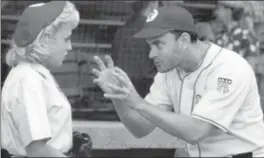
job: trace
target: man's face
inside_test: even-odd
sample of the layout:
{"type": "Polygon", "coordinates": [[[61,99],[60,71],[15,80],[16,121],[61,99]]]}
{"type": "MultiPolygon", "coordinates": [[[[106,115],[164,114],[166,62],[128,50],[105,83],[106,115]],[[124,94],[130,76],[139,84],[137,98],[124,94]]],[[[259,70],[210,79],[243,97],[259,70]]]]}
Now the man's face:
{"type": "Polygon", "coordinates": [[[63,25],[49,42],[48,46],[49,46],[50,55],[48,60],[48,64],[53,67],[57,67],[61,66],[63,62],[69,51],[71,51],[72,47],[71,44],[71,40],[70,40],[72,32],[72,28],[67,25],[63,25]]]}
{"type": "Polygon", "coordinates": [[[153,60],[155,64],[158,71],[159,72],[163,73],[175,68],[183,64],[181,63],[185,61],[186,55],[183,50],[184,50],[182,43],[183,42],[179,42],[180,39],[176,40],[176,39],[175,35],[169,32],[161,36],[149,39],[146,39],[146,40],[150,47],[149,58],[153,60]]]}

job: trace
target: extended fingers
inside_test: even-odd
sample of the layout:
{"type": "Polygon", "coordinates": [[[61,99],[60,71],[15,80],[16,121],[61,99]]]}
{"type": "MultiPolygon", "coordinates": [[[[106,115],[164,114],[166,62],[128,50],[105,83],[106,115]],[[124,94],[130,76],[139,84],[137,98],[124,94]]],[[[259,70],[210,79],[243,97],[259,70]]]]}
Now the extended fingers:
{"type": "Polygon", "coordinates": [[[94,79],[93,82],[94,84],[98,84],[99,85],[100,84],[100,80],[97,78],[98,79],[94,79]]]}
{"type": "Polygon", "coordinates": [[[96,69],[92,69],[92,73],[96,76],[99,77],[101,72],[100,71],[96,69]]]}
{"type": "Polygon", "coordinates": [[[94,59],[97,64],[101,70],[105,70],[106,68],[105,64],[104,63],[98,56],[94,56],[94,59]]]}
{"type": "Polygon", "coordinates": [[[105,58],[108,68],[114,68],[114,63],[112,59],[109,55],[106,55],[105,58]]]}
{"type": "Polygon", "coordinates": [[[121,75],[120,74],[120,73],[115,72],[113,73],[115,77],[119,82],[122,86],[126,86],[126,87],[130,85],[128,84],[130,81],[126,79],[126,78],[121,75]]]}
{"type": "Polygon", "coordinates": [[[122,88],[112,84],[106,84],[107,87],[112,91],[118,93],[120,93],[124,94],[125,93],[126,95],[127,91],[125,88],[122,88]]]}
{"type": "Polygon", "coordinates": [[[117,67],[115,67],[115,75],[118,79],[119,79],[119,78],[123,80],[123,83],[126,83],[123,85],[129,86],[133,86],[132,81],[131,83],[130,79],[126,73],[121,69],[117,67]],[[116,76],[121,76],[119,77],[116,76]]]}
{"type": "Polygon", "coordinates": [[[96,78],[98,79],[94,79],[93,82],[93,83],[98,85],[99,87],[103,89],[104,85],[104,81],[103,83],[100,79],[96,78]]]}
{"type": "Polygon", "coordinates": [[[124,77],[124,78],[129,79],[128,75],[120,68],[119,67],[115,67],[115,71],[117,72],[124,77]]]}

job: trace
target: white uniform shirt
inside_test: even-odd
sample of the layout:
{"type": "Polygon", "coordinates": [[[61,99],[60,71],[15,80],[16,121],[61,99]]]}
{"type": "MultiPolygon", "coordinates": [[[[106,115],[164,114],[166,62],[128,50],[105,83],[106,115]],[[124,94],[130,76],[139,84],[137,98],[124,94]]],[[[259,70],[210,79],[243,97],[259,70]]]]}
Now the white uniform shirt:
{"type": "Polygon", "coordinates": [[[56,82],[49,71],[44,67],[38,64],[23,63],[12,69],[9,74],[3,87],[1,105],[1,139],[2,147],[8,150],[13,155],[26,156],[25,147],[35,140],[48,139],[47,144],[54,148],[59,150],[64,153],[70,149],[72,145],[72,120],[71,107],[67,99],[58,87],[56,82]]]}
{"type": "Polygon", "coordinates": [[[193,73],[185,74],[175,69],[165,73],[158,73],[155,77],[154,82],[150,89],[150,93],[146,96],[145,100],[164,109],[171,110],[173,109],[175,112],[208,122],[218,128],[202,141],[196,145],[187,144],[187,150],[190,156],[208,156],[226,157],[238,154],[252,151],[254,156],[264,156],[264,128],[263,115],[260,104],[260,100],[255,75],[249,64],[235,52],[225,49],[211,43],[211,46],[207,52],[200,66],[193,73]]]}

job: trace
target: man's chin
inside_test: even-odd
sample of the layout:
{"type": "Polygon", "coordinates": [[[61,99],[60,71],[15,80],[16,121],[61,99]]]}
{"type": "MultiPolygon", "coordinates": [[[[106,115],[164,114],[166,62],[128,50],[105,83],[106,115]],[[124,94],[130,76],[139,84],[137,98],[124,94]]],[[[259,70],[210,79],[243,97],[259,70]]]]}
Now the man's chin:
{"type": "Polygon", "coordinates": [[[161,68],[157,68],[157,71],[160,73],[164,73],[168,72],[174,68],[167,69],[161,68]]]}

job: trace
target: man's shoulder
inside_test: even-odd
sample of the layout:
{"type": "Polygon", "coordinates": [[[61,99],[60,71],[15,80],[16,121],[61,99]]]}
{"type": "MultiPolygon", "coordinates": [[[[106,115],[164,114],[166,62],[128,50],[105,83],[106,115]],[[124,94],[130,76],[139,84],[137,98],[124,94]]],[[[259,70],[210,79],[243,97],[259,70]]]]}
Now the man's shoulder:
{"type": "Polygon", "coordinates": [[[227,63],[234,63],[232,64],[238,63],[242,63],[240,62],[244,63],[246,60],[240,55],[236,52],[227,48],[222,47],[221,50],[220,54],[219,55],[219,61],[227,63]]]}
{"type": "Polygon", "coordinates": [[[222,48],[221,51],[215,60],[212,65],[212,67],[216,67],[214,68],[220,67],[218,68],[225,67],[229,69],[225,71],[235,71],[243,69],[246,71],[251,71],[251,67],[247,61],[240,55],[234,51],[230,50],[226,48],[222,48]]]}

